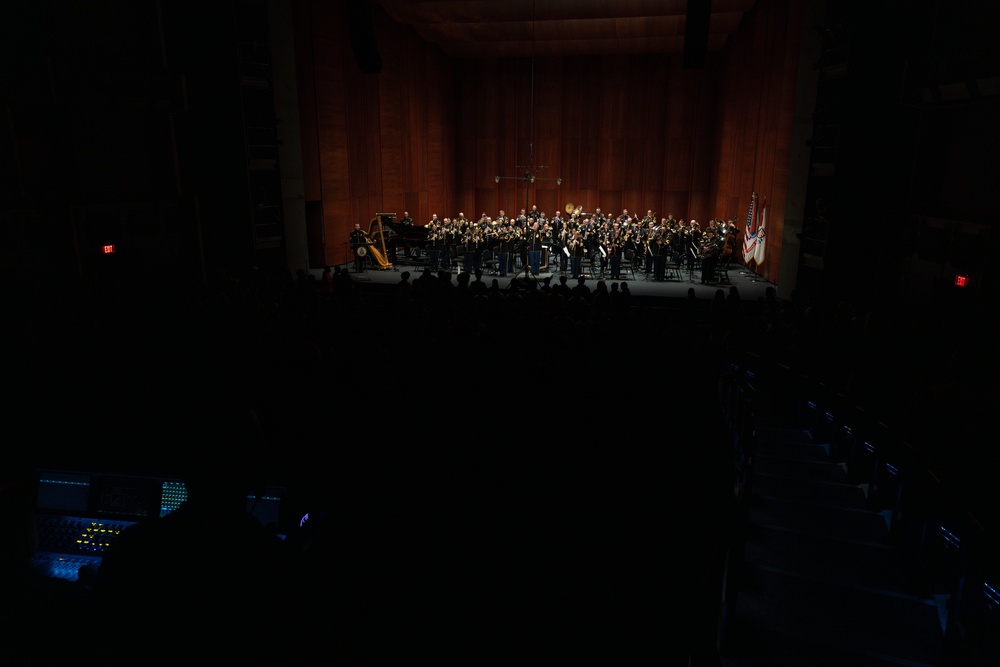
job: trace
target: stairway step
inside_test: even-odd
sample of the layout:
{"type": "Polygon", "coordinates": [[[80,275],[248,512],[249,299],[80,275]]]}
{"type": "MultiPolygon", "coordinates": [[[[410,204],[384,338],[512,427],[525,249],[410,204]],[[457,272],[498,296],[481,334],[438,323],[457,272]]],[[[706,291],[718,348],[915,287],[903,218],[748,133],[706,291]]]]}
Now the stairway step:
{"type": "Polygon", "coordinates": [[[917,578],[908,576],[906,567],[899,562],[898,553],[892,548],[871,543],[797,533],[773,526],[753,526],[748,531],[748,539],[743,548],[744,567],[765,567],[834,584],[855,585],[892,594],[919,595],[923,593],[917,578]]]}
{"type": "Polygon", "coordinates": [[[764,442],[794,443],[809,444],[815,442],[811,433],[808,429],[781,427],[782,426],[759,426],[756,432],[757,443],[764,442]]]}
{"type": "Polygon", "coordinates": [[[755,474],[794,478],[809,481],[833,483],[847,483],[849,478],[846,464],[826,461],[779,458],[767,455],[758,454],[755,458],[754,468],[755,474]]]}
{"type": "Polygon", "coordinates": [[[863,484],[853,484],[804,480],[792,477],[763,474],[755,470],[753,477],[753,495],[758,496],[839,507],[861,509],[867,506],[868,486],[863,484]]]}
{"type": "Polygon", "coordinates": [[[724,645],[739,646],[740,655],[726,655],[738,665],[798,666],[866,665],[871,667],[893,665],[928,666],[940,664],[943,646],[943,636],[937,604],[932,600],[903,595],[893,595],[859,586],[837,585],[824,581],[763,567],[751,569],[752,583],[739,592],[734,611],[728,622],[724,645]]]}
{"type": "Polygon", "coordinates": [[[802,502],[780,498],[757,496],[752,499],[749,512],[749,520],[753,525],[776,526],[799,533],[821,535],[834,539],[842,539],[884,546],[889,545],[890,529],[888,512],[802,502]]]}
{"type": "Polygon", "coordinates": [[[793,442],[774,440],[762,440],[758,439],[756,445],[756,451],[758,455],[764,455],[779,458],[785,458],[799,460],[829,461],[831,457],[831,448],[829,444],[810,442],[793,442]]]}

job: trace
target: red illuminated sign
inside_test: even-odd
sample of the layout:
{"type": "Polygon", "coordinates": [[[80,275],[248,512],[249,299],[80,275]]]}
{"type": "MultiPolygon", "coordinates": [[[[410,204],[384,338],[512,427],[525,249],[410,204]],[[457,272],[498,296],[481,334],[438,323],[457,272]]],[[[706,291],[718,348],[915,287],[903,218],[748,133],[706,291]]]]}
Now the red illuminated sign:
{"type": "Polygon", "coordinates": [[[102,246],[102,253],[106,255],[115,253],[115,246],[112,244],[107,244],[102,246]]]}
{"type": "Polygon", "coordinates": [[[968,275],[956,275],[954,284],[958,287],[966,287],[968,283],[968,275]]]}

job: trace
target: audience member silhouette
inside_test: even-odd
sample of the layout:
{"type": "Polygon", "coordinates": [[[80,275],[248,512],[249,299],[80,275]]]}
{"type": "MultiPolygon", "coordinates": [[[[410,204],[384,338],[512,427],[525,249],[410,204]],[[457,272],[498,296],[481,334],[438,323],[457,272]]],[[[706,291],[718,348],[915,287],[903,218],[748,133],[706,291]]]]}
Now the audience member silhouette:
{"type": "Polygon", "coordinates": [[[569,299],[572,293],[572,289],[568,284],[568,276],[564,274],[559,275],[558,283],[552,287],[553,293],[554,293],[562,296],[565,300],[569,299]]]}
{"type": "Polygon", "coordinates": [[[183,465],[188,497],[177,510],[163,517],[152,516],[126,528],[111,542],[98,573],[94,592],[95,612],[115,639],[101,647],[113,664],[191,659],[192,651],[214,663],[253,658],[256,662],[287,658],[289,649],[288,604],[295,599],[288,587],[284,546],[272,528],[263,526],[248,510],[248,496],[260,489],[262,435],[254,415],[245,409],[215,405],[195,420],[202,432],[192,436],[201,449],[189,453],[191,460],[183,465]]]}

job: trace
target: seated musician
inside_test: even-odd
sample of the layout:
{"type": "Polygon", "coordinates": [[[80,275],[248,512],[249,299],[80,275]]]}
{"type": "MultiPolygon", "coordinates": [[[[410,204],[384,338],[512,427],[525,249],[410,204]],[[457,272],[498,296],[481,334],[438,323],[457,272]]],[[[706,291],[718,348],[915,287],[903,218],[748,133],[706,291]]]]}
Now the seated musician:
{"type": "Polygon", "coordinates": [[[369,243],[367,234],[361,228],[360,223],[355,222],[353,231],[349,234],[349,241],[354,257],[355,272],[363,272],[367,261],[368,242],[369,243]]]}
{"type": "Polygon", "coordinates": [[[408,226],[413,226],[413,220],[407,211],[404,211],[403,218],[399,221],[401,225],[408,226]]]}

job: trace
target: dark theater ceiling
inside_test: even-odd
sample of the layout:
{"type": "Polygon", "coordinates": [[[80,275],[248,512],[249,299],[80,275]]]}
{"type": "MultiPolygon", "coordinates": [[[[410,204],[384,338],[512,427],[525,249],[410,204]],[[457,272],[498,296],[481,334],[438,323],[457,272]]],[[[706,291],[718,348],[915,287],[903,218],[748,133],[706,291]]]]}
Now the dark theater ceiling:
{"type": "Polygon", "coordinates": [[[593,0],[372,0],[373,4],[380,5],[393,20],[413,27],[423,39],[438,44],[451,57],[481,57],[568,56],[685,53],[685,33],[691,29],[696,36],[688,46],[706,53],[723,49],[729,36],[737,30],[744,14],[754,6],[754,0],[593,0]]]}

